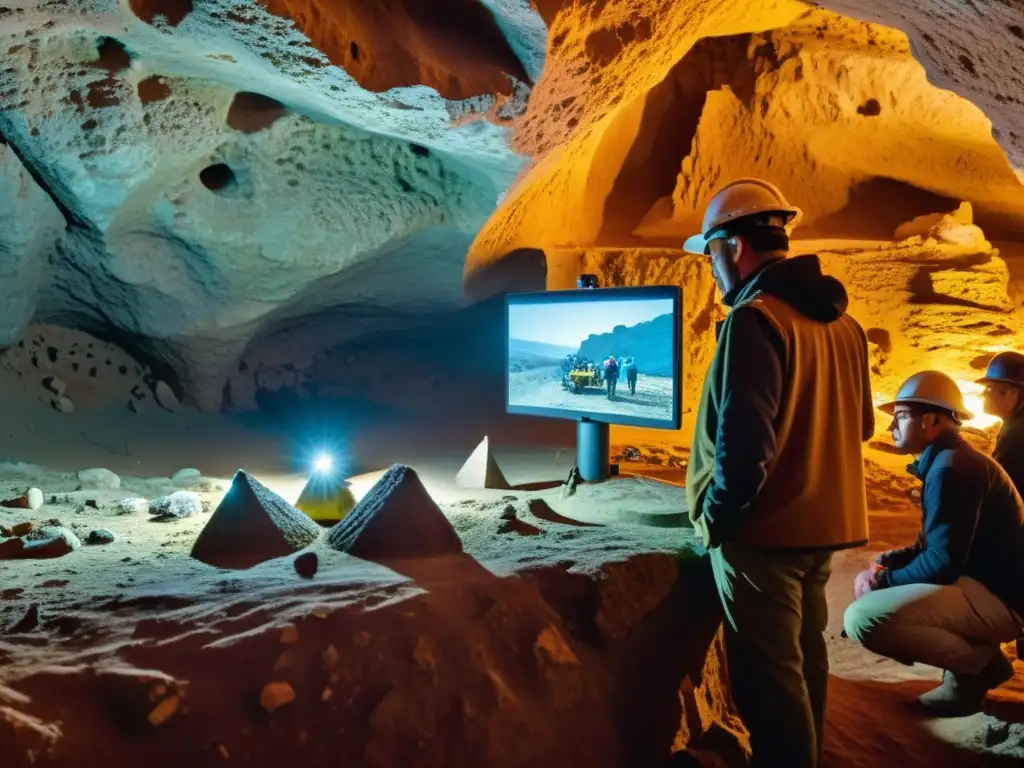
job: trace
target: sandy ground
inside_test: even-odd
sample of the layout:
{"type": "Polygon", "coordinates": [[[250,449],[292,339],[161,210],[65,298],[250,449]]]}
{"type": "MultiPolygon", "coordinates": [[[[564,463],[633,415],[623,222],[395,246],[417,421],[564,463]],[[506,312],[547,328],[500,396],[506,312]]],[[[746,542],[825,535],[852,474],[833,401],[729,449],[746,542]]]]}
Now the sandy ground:
{"type": "Polygon", "coordinates": [[[584,388],[580,393],[574,393],[562,388],[560,367],[554,366],[511,373],[509,380],[510,402],[525,407],[567,409],[670,421],[672,417],[672,381],[670,377],[638,376],[635,394],[630,395],[627,381],[623,377],[618,383],[614,400],[608,400],[605,386],[584,388]]]}
{"type": "MultiPolygon", "coordinates": [[[[155,663],[150,647],[171,642],[172,658],[198,652],[193,633],[227,642],[312,612],[349,611],[414,599],[422,591],[391,570],[315,546],[322,568],[314,582],[298,582],[288,557],[242,572],[215,570],[188,558],[190,547],[209,514],[160,523],[144,513],[118,514],[117,499],[128,497],[154,498],[179,489],[168,477],[181,468],[196,467],[204,478],[189,484],[211,508],[219,502],[235,468],[244,467],[285,498],[295,500],[306,478],[294,441],[221,417],[188,415],[118,418],[99,412],[60,413],[26,401],[7,418],[0,441],[0,495],[14,495],[33,485],[43,490],[47,504],[37,511],[0,509],[0,524],[57,520],[84,539],[98,527],[113,533],[114,543],[88,546],[56,560],[0,563],[0,627],[12,627],[34,603],[39,606],[40,628],[33,634],[0,634],[0,685],[40,694],[40,669],[95,664],[100,660],[137,669],[155,663]],[[122,482],[117,491],[80,491],[76,470],[103,466],[120,473],[122,482]]],[[[497,577],[556,567],[581,574],[646,553],[669,553],[696,546],[692,531],[684,526],[683,453],[676,447],[656,444],[657,433],[633,430],[619,434],[640,449],[641,461],[622,461],[620,476],[600,486],[584,486],[564,500],[559,485],[574,461],[567,444],[505,443],[492,431],[491,445],[514,490],[470,492],[453,486],[452,477],[473,446],[460,436],[449,442],[436,431],[428,438],[409,425],[379,423],[376,429],[352,426],[348,457],[357,496],[363,494],[393,460],[416,467],[430,493],[448,515],[473,559],[497,577]]],[[[825,764],[836,766],[994,765],[1024,754],[1024,729],[987,714],[948,722],[926,718],[913,707],[913,698],[939,680],[939,670],[888,663],[839,637],[843,610],[851,599],[852,577],[873,552],[911,539],[918,523],[910,478],[900,474],[904,459],[873,451],[869,471],[873,543],[870,550],[838,554],[829,590],[830,618],[828,637],[833,670],[825,764]]],[[[1018,679],[992,696],[1004,717],[1013,720],[1015,699],[1024,700],[1024,684],[1018,679]]]]}

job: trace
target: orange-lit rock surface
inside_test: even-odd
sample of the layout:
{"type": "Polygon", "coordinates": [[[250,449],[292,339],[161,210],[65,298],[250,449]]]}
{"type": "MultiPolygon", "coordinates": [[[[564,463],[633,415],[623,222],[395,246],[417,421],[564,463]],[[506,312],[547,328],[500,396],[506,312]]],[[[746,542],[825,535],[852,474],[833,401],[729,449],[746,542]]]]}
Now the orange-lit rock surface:
{"type": "Polygon", "coordinates": [[[888,237],[899,223],[921,214],[954,209],[963,199],[974,204],[977,222],[992,232],[1024,233],[1024,188],[1010,161],[1021,162],[1018,126],[1024,117],[1019,40],[1012,9],[999,3],[983,8],[949,3],[917,12],[885,11],[912,34],[788,2],[647,4],[612,2],[541,8],[550,26],[548,64],[515,131],[516,146],[535,160],[473,244],[467,263],[467,275],[517,248],[678,244],[696,223],[709,196],[728,179],[749,173],[777,182],[808,214],[801,236],[888,237]],[[994,42],[988,65],[1001,71],[986,81],[960,38],[968,28],[994,42]],[[918,40],[930,46],[923,67],[918,40]],[[936,71],[951,90],[937,88],[936,71]]]}

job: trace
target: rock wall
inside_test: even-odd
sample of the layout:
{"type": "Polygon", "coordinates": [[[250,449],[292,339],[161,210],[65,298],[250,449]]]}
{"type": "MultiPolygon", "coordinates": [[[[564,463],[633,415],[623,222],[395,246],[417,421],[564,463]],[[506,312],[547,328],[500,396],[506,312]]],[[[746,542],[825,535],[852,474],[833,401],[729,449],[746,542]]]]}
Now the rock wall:
{"type": "MultiPolygon", "coordinates": [[[[554,3],[540,9],[550,27],[548,66],[535,88],[525,115],[515,123],[515,143],[535,160],[476,239],[466,264],[467,287],[474,296],[473,278],[481,269],[523,249],[675,245],[694,228],[710,195],[729,178],[754,173],[779,183],[793,202],[808,210],[806,236],[887,237],[898,223],[919,214],[954,209],[961,200],[971,201],[985,231],[1024,237],[1024,190],[1011,162],[1022,162],[1018,132],[1024,98],[1012,9],[954,6],[887,13],[892,27],[858,21],[799,3],[635,3],[624,1],[573,5],[554,3]],[[1006,64],[999,100],[990,97],[996,80],[983,82],[972,52],[958,39],[965,29],[984,30],[995,43],[992,57],[1006,64]],[[934,85],[936,70],[947,72],[950,92],[934,85]],[[953,18],[962,31],[947,32],[953,18]],[[931,47],[923,57],[920,40],[931,47]]],[[[871,16],[866,2],[858,13],[871,16]]]]}
{"type": "MultiPolygon", "coordinates": [[[[5,306],[4,339],[13,340],[29,318],[115,332],[176,372],[178,388],[204,409],[217,409],[228,374],[247,347],[290,326],[300,326],[299,346],[316,348],[365,331],[375,320],[451,308],[460,300],[459,270],[467,245],[519,168],[499,125],[465,117],[512,104],[529,74],[503,35],[508,33],[533,69],[537,68],[536,16],[518,6],[500,3],[501,21],[483,6],[469,1],[424,29],[425,8],[411,9],[404,23],[406,49],[382,47],[394,9],[353,2],[344,21],[364,46],[357,67],[332,48],[320,52],[285,14],[306,23],[323,18],[319,7],[282,3],[269,9],[241,0],[202,3],[74,0],[57,12],[30,3],[0,10],[0,43],[8,51],[0,89],[3,184],[15,189],[0,209],[2,220],[30,220],[36,210],[46,210],[30,236],[6,227],[0,245],[18,252],[1,267],[17,282],[18,302],[5,306]],[[443,47],[457,27],[466,45],[443,47]],[[376,261],[392,265],[378,275],[365,268],[376,261]],[[30,257],[44,249],[52,267],[41,273],[47,261],[30,257]],[[57,211],[63,212],[67,228],[55,227],[57,211]],[[331,65],[331,57],[351,68],[351,73],[331,65]]],[[[328,40],[332,25],[309,30],[314,39],[328,40]]],[[[354,38],[344,55],[359,48],[354,38]]]]}

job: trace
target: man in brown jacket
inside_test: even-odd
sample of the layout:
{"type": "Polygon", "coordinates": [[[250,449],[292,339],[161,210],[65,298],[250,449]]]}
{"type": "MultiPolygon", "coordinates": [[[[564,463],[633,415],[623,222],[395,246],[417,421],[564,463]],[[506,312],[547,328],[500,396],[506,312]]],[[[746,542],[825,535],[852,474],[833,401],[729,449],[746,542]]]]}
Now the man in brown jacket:
{"type": "Polygon", "coordinates": [[[709,255],[717,284],[730,311],[720,326],[716,352],[704,382],[688,469],[687,494],[690,516],[707,545],[725,615],[726,642],[733,697],[751,736],[754,766],[814,767],[821,757],[828,665],[824,633],[827,620],[826,589],[833,551],[866,544],[868,537],[862,445],[874,432],[866,336],[856,321],[846,314],[847,294],[840,281],[822,274],[817,256],[788,257],[788,230],[801,216],[773,185],[744,178],[721,189],[707,207],[702,234],[688,240],[685,249],[709,255]]]}

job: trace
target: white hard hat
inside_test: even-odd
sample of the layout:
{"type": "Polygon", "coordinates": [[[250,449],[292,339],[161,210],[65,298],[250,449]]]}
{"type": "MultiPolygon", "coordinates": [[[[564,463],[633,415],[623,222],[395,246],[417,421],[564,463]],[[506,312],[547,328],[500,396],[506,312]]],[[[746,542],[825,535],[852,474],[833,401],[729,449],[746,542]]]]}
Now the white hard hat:
{"type": "Polygon", "coordinates": [[[936,406],[952,412],[961,420],[971,420],[975,415],[966,409],[962,392],[954,380],[946,374],[938,371],[929,370],[914,374],[901,385],[894,400],[877,407],[883,412],[892,415],[897,405],[904,404],[922,404],[936,406]]]}
{"type": "Polygon", "coordinates": [[[782,226],[794,227],[802,217],[802,212],[799,208],[789,205],[778,188],[769,182],[752,178],[742,178],[731,182],[717,192],[707,206],[702,225],[702,232],[687,239],[683,247],[687,252],[703,254],[711,235],[719,228],[728,223],[751,215],[774,213],[780,214],[782,226]]]}

